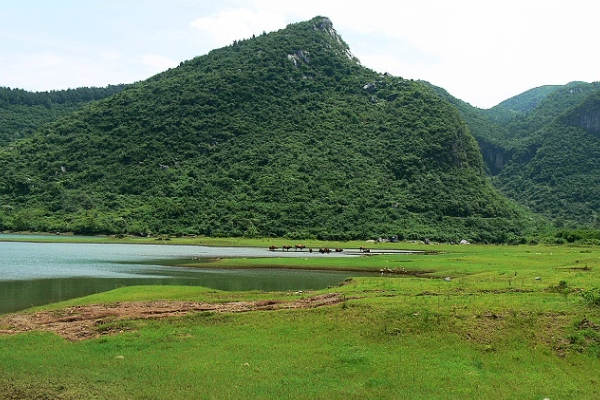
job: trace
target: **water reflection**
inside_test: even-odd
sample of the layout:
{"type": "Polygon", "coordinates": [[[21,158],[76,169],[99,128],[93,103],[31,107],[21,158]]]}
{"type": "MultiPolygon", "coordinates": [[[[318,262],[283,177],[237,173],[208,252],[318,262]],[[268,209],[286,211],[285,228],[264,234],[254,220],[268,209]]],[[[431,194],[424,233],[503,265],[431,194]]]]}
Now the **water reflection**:
{"type": "Polygon", "coordinates": [[[88,277],[41,279],[22,281],[0,281],[0,314],[24,309],[34,306],[46,304],[79,297],[110,290],[123,286],[140,285],[181,285],[200,286],[229,291],[243,291],[248,290],[271,291],[303,290],[318,289],[338,284],[351,274],[344,272],[336,272],[293,270],[200,270],[184,273],[176,271],[172,277],[138,278],[98,278],[88,277]]]}
{"type": "MultiPolygon", "coordinates": [[[[278,291],[320,289],[337,284],[349,276],[369,275],[336,271],[320,271],[269,269],[234,270],[228,269],[201,269],[148,265],[152,261],[177,258],[242,256],[247,257],[266,257],[279,256],[265,249],[219,248],[196,246],[49,243],[0,242],[0,313],[4,313],[110,290],[121,286],[140,285],[191,285],[231,291],[257,290],[262,291],[278,291]]],[[[293,257],[298,256],[307,257],[309,253],[297,254],[292,252],[284,256],[293,257]]]]}

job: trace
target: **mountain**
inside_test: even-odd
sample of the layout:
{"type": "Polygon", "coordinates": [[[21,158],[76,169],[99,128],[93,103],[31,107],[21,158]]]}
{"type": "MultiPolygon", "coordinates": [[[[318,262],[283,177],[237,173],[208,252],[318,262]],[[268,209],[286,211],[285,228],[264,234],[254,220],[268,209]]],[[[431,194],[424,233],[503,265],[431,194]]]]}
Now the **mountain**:
{"type": "Polygon", "coordinates": [[[507,100],[488,110],[479,109],[451,96],[444,89],[432,86],[438,95],[454,105],[465,121],[478,143],[489,174],[495,187],[514,200],[535,212],[555,221],[559,227],[600,227],[597,215],[600,210],[598,183],[600,147],[600,117],[597,112],[600,93],[600,83],[572,82],[566,85],[545,86],[531,90],[507,100]]]}
{"type": "Polygon", "coordinates": [[[588,83],[574,82],[555,89],[552,93],[550,93],[532,109],[514,116],[511,120],[504,124],[508,134],[506,138],[509,141],[517,141],[525,139],[552,122],[557,117],[566,111],[568,108],[576,106],[586,99],[592,92],[600,88],[600,84],[596,83],[588,83]]]}
{"type": "Polygon", "coordinates": [[[520,115],[526,114],[536,108],[538,104],[542,101],[549,95],[561,87],[560,85],[547,85],[535,88],[534,88],[513,97],[502,102],[488,110],[483,110],[490,120],[504,126],[514,118],[520,115]]]}
{"type": "Polygon", "coordinates": [[[572,82],[566,85],[545,86],[533,89],[507,100],[488,110],[479,109],[454,97],[441,88],[430,85],[439,96],[452,104],[461,115],[479,145],[487,171],[496,187],[509,197],[533,211],[554,221],[558,227],[578,227],[599,228],[600,196],[600,161],[600,83],[572,82]]]}
{"type": "Polygon", "coordinates": [[[45,123],[53,121],[79,108],[89,102],[105,98],[123,90],[126,85],[110,85],[104,88],[83,88],[44,92],[29,92],[19,89],[13,89],[0,87],[0,146],[6,145],[15,140],[29,136],[38,128],[45,123]]]}
{"type": "Polygon", "coordinates": [[[223,236],[271,236],[295,238],[348,239],[396,235],[402,238],[502,242],[522,236],[531,225],[530,217],[494,189],[484,174],[484,164],[476,143],[457,110],[425,84],[379,73],[361,66],[327,18],[318,17],[309,21],[290,25],[286,29],[240,41],[183,63],[178,67],[129,86],[120,93],[89,104],[51,124],[45,125],[33,136],[0,150],[0,229],[97,233],[160,233],[223,236]]]}
{"type": "Polygon", "coordinates": [[[559,85],[546,85],[540,87],[534,88],[511,98],[503,101],[490,110],[501,108],[518,113],[524,113],[526,114],[532,110],[549,95],[563,86],[559,85]]]}
{"type": "Polygon", "coordinates": [[[499,173],[504,166],[512,157],[513,151],[510,145],[505,140],[508,135],[506,128],[492,121],[485,112],[487,111],[472,106],[448,93],[445,89],[435,86],[428,82],[422,81],[422,83],[428,86],[440,97],[454,106],[465,122],[470,132],[476,139],[482,155],[487,173],[491,175],[495,175],[499,173]]]}
{"type": "Polygon", "coordinates": [[[570,88],[587,83],[578,81],[574,81],[564,85],[547,85],[531,89],[525,92],[508,99],[489,109],[482,111],[490,120],[503,126],[507,124],[516,118],[528,114],[536,108],[539,104],[556,91],[560,89],[570,88]]]}
{"type": "Polygon", "coordinates": [[[555,92],[530,113],[528,118],[513,125],[526,134],[512,159],[494,180],[497,187],[514,199],[527,206],[534,211],[554,219],[558,226],[572,225],[599,228],[600,192],[600,85],[595,83],[578,85],[574,88],[555,92]],[[532,127],[529,132],[522,127],[532,127]]]}

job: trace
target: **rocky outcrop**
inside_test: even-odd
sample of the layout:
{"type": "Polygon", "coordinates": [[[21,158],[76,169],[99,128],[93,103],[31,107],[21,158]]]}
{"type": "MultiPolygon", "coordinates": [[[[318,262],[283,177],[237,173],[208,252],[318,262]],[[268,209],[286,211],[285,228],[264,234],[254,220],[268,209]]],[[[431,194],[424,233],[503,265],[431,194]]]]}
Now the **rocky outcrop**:
{"type": "Polygon", "coordinates": [[[302,61],[307,64],[311,63],[310,62],[309,56],[309,52],[301,50],[299,50],[295,52],[295,53],[287,55],[287,58],[294,63],[294,66],[298,67],[300,61],[302,61]]]}
{"type": "Polygon", "coordinates": [[[375,83],[365,83],[367,84],[363,85],[363,90],[367,91],[369,93],[374,93],[377,91],[377,87],[375,83]]]}
{"type": "MultiPolygon", "coordinates": [[[[312,21],[315,25],[315,29],[324,31],[328,33],[331,37],[337,41],[337,43],[343,47],[342,53],[344,56],[360,65],[360,62],[356,56],[351,52],[348,46],[342,39],[338,34],[334,27],[330,19],[326,17],[315,17],[312,21]]],[[[326,47],[330,48],[329,46],[326,47]]]]}
{"type": "Polygon", "coordinates": [[[476,138],[482,154],[483,159],[488,168],[490,175],[498,175],[502,169],[510,160],[515,152],[506,149],[496,144],[487,141],[481,138],[476,138]]]}
{"type": "Polygon", "coordinates": [[[586,99],[582,104],[567,112],[565,116],[563,117],[561,122],[566,125],[581,128],[593,134],[600,134],[600,91],[596,91],[586,99]]]}
{"type": "Polygon", "coordinates": [[[332,36],[337,37],[337,33],[333,27],[333,23],[332,22],[329,18],[325,17],[317,17],[313,20],[316,22],[316,27],[321,30],[329,32],[332,36]]]}
{"type": "Polygon", "coordinates": [[[595,108],[587,111],[587,112],[579,114],[579,118],[574,121],[577,126],[584,129],[589,132],[596,134],[600,134],[600,107],[595,108]]]}

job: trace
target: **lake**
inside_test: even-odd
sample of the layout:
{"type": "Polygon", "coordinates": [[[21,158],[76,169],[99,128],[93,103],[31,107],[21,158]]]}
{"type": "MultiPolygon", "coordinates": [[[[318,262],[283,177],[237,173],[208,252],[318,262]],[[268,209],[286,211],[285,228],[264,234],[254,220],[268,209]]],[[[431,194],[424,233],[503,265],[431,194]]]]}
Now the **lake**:
{"type": "MultiPolygon", "coordinates": [[[[349,276],[368,275],[352,272],[273,269],[208,269],[161,266],[160,260],[195,258],[256,257],[323,257],[320,253],[296,252],[271,252],[265,248],[241,248],[167,245],[85,243],[60,243],[0,242],[0,314],[110,290],[121,286],[138,285],[191,285],[231,291],[244,290],[279,291],[319,289],[338,284],[349,276]]],[[[332,253],[324,257],[348,257],[348,255],[332,253]]],[[[13,235],[0,235],[0,240],[16,237],[13,235]]]]}

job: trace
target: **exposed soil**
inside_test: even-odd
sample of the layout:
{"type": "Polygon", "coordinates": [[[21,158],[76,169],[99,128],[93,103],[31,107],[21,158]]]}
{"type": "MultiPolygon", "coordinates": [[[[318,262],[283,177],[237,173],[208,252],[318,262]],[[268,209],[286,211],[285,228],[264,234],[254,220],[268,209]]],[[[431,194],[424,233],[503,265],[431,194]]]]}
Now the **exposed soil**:
{"type": "Polygon", "coordinates": [[[566,267],[558,268],[559,270],[578,271],[584,271],[588,272],[592,271],[593,268],[589,267],[587,265],[583,267],[566,267]]]}
{"type": "Polygon", "coordinates": [[[341,303],[345,298],[336,292],[292,301],[272,300],[264,300],[221,303],[211,303],[176,301],[127,302],[69,307],[57,310],[28,313],[11,314],[0,318],[0,334],[12,334],[36,330],[56,333],[69,340],[83,340],[97,337],[104,334],[116,333],[120,330],[101,329],[103,325],[117,321],[144,319],[158,319],[181,316],[194,312],[205,312],[228,313],[268,310],[310,308],[341,303]]]}
{"type": "Polygon", "coordinates": [[[596,331],[600,331],[600,325],[594,323],[586,318],[585,318],[577,325],[577,330],[583,330],[590,329],[596,331]]]}

